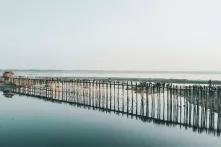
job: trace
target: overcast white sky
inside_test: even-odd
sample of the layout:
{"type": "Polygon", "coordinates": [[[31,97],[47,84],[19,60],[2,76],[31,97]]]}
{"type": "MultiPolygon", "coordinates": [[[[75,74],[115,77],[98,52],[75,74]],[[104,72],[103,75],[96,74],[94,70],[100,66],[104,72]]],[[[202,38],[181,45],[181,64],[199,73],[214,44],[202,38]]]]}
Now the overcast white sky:
{"type": "Polygon", "coordinates": [[[110,70],[214,70],[221,70],[221,0],[0,0],[0,68],[35,69],[87,69],[110,70]]]}

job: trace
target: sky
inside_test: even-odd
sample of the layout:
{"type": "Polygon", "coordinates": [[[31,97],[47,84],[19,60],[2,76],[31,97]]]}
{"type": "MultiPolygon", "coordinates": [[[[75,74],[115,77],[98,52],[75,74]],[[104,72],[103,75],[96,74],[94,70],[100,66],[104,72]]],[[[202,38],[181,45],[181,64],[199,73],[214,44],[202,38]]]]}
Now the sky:
{"type": "Polygon", "coordinates": [[[198,71],[200,70],[221,71],[221,0],[0,0],[0,69],[73,69],[102,70],[156,70],[198,71]]]}

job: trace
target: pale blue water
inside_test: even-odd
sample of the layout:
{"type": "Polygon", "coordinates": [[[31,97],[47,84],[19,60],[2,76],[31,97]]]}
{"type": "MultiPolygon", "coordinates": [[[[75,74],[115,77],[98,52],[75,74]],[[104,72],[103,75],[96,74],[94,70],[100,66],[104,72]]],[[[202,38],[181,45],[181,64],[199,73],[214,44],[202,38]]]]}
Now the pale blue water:
{"type": "MultiPolygon", "coordinates": [[[[131,147],[142,147],[146,146],[155,147],[217,147],[221,147],[221,137],[214,134],[208,134],[205,132],[200,133],[194,132],[191,128],[186,130],[184,127],[174,126],[174,127],[156,124],[152,122],[142,122],[141,120],[124,115],[121,114],[109,113],[71,105],[63,103],[55,103],[32,97],[28,97],[15,95],[12,99],[4,97],[0,91],[0,147],[66,147],[70,147],[74,146],[81,147],[120,147],[124,146],[131,147]]],[[[92,77],[116,77],[139,78],[164,78],[183,79],[206,80],[210,79],[215,80],[221,80],[221,73],[217,72],[125,72],[103,71],[35,71],[31,70],[25,71],[19,71],[15,70],[16,75],[29,76],[43,76],[92,77]]]]}
{"type": "Polygon", "coordinates": [[[162,125],[158,125],[151,122],[149,123],[133,118],[112,113],[108,113],[71,105],[63,103],[55,103],[32,97],[28,97],[15,95],[13,98],[5,98],[0,91],[0,147],[18,147],[22,146],[27,147],[74,147],[72,146],[81,147],[120,147],[124,146],[129,147],[194,147],[221,147],[221,137],[212,134],[192,132],[192,129],[188,129],[176,127],[170,127],[162,125]]]}

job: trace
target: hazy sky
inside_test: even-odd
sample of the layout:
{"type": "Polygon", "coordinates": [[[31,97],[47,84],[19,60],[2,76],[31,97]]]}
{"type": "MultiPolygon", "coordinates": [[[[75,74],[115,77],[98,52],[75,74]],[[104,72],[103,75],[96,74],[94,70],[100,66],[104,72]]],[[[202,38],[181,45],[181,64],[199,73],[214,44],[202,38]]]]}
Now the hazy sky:
{"type": "Polygon", "coordinates": [[[39,69],[96,69],[103,70],[107,69],[126,70],[221,70],[221,0],[0,0],[0,68],[39,69]]]}

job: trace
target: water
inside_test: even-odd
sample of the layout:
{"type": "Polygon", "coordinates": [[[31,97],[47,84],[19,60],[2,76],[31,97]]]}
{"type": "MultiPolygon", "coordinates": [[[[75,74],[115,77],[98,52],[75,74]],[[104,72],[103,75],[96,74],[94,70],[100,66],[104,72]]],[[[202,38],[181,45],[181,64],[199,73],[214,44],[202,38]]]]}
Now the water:
{"type": "MultiPolygon", "coordinates": [[[[79,70],[12,70],[17,74],[15,75],[28,76],[47,76],[51,77],[55,76],[66,77],[114,77],[133,78],[155,78],[174,79],[180,79],[199,80],[221,80],[221,72],[203,71],[194,71],[196,72],[188,71],[107,71],[79,70]]],[[[0,75],[3,71],[4,70],[0,70],[0,75]]]]}
{"type": "Polygon", "coordinates": [[[201,133],[195,132],[190,129],[185,129],[185,127],[160,125],[152,122],[144,122],[136,118],[120,114],[103,112],[98,110],[89,109],[86,107],[79,107],[65,103],[57,103],[33,97],[30,97],[15,95],[11,98],[4,97],[0,91],[0,146],[5,147],[21,146],[28,147],[67,147],[71,146],[86,147],[120,147],[124,146],[131,147],[142,147],[146,146],[157,147],[195,147],[199,146],[210,147],[219,147],[221,144],[221,137],[213,134],[201,133]]]}
{"type": "MultiPolygon", "coordinates": [[[[187,115],[186,119],[194,123],[193,114],[197,114],[202,109],[198,107],[187,108],[184,104],[184,99],[180,97],[181,103],[179,107],[165,103],[165,113],[162,108],[160,111],[155,108],[150,114],[154,117],[155,122],[152,119],[145,121],[137,117],[114,112],[102,111],[99,109],[93,109],[84,105],[75,105],[64,102],[59,103],[56,101],[42,99],[35,97],[20,95],[15,95],[11,98],[9,93],[6,98],[1,91],[0,94],[0,146],[5,147],[21,147],[68,147],[72,146],[83,147],[120,147],[124,146],[131,147],[144,147],[144,146],[159,147],[221,147],[221,139],[220,134],[213,131],[201,131],[190,126],[180,125],[173,122],[165,123],[168,119],[162,119],[163,114],[167,114],[167,105],[170,110],[176,111],[183,116],[174,117],[179,122],[185,122],[184,116],[187,111],[187,115]],[[160,122],[157,118],[158,110],[160,113],[160,122]]],[[[218,72],[163,72],[128,72],[94,71],[15,71],[16,75],[41,76],[48,76],[103,77],[123,77],[156,78],[192,79],[197,80],[206,80],[210,79],[217,80],[221,80],[221,74],[218,72]]],[[[220,124],[217,114],[208,112],[208,119],[213,116],[214,120],[215,128],[220,124]]],[[[162,104],[162,100],[161,96],[158,103],[154,95],[148,98],[156,100],[154,104],[162,104]]],[[[126,104],[126,91],[124,94],[120,94],[126,104]]],[[[141,105],[141,96],[138,96],[138,104],[141,105]]],[[[80,91],[81,99],[85,99],[86,97],[80,91]]],[[[61,96],[55,96],[59,99],[62,98],[62,94],[61,96]]],[[[150,108],[152,108],[152,102],[150,101],[150,108]]],[[[218,101],[214,104],[220,106],[218,101]]],[[[86,88],[83,93],[89,91],[86,88]]],[[[176,100],[172,102],[177,102],[178,105],[180,103],[176,100]]],[[[188,105],[194,105],[189,103],[188,105]]]]}

